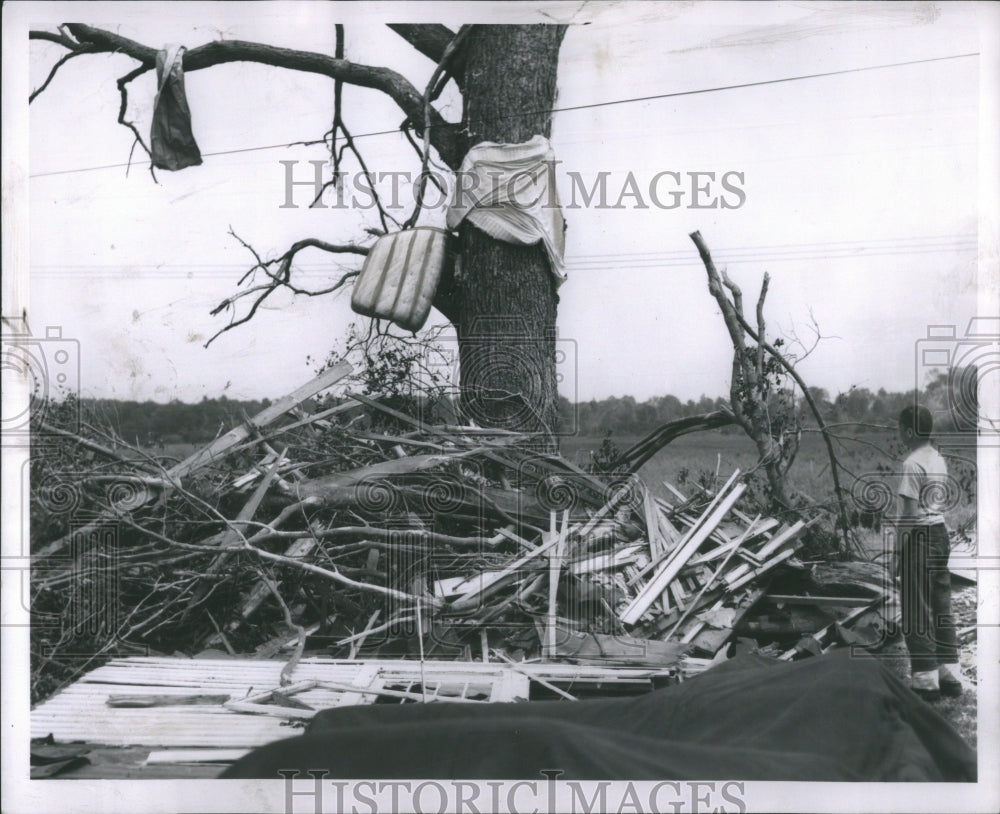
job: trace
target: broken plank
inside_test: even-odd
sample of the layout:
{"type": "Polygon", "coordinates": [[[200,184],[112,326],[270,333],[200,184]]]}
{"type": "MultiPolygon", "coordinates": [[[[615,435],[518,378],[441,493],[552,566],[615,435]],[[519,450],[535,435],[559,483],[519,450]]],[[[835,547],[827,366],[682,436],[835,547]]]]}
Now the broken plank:
{"type": "Polygon", "coordinates": [[[231,763],[248,754],[250,750],[244,749],[206,748],[202,749],[171,749],[150,751],[144,763],[148,765],[183,763],[231,763]]]}
{"type": "Polygon", "coordinates": [[[737,539],[726,557],[716,570],[704,583],[698,594],[664,638],[669,639],[683,623],[692,610],[696,609],[706,592],[719,577],[734,554],[739,551],[744,541],[751,538],[753,530],[760,518],[759,513],[749,524],[741,538],[737,539]]]}
{"type": "Polygon", "coordinates": [[[667,560],[620,617],[625,624],[634,624],[664,590],[681,569],[694,554],[712,530],[738,500],[746,488],[744,484],[737,484],[730,494],[720,502],[710,516],[706,517],[695,532],[675,550],[674,555],[667,560]]]}
{"type": "Polygon", "coordinates": [[[634,667],[671,667],[676,665],[686,649],[682,644],[638,638],[620,634],[605,634],[570,630],[561,626],[556,654],[561,658],[567,658],[579,663],[591,663],[608,666],[623,665],[634,667]]]}
{"type": "Polygon", "coordinates": [[[548,605],[546,621],[546,639],[543,645],[543,655],[549,658],[553,658],[556,650],[556,597],[564,550],[566,546],[566,536],[569,517],[569,510],[564,510],[560,530],[556,531],[556,514],[553,510],[550,515],[550,529],[549,534],[557,537],[557,545],[549,552],[549,584],[548,605]]]}
{"type": "Polygon", "coordinates": [[[763,594],[765,589],[759,588],[743,597],[731,610],[733,611],[730,624],[726,627],[716,629],[710,626],[702,630],[690,640],[693,649],[714,655],[723,647],[733,634],[734,630],[748,611],[753,607],[763,594]]]}
{"type": "MultiPolygon", "coordinates": [[[[480,581],[480,586],[471,588],[463,595],[451,603],[450,609],[454,611],[469,610],[475,608],[486,595],[495,591],[510,577],[532,560],[556,545],[561,540],[561,535],[555,535],[543,543],[537,548],[514,561],[500,572],[487,572],[492,574],[491,580],[484,586],[480,581]]],[[[473,583],[484,575],[470,578],[469,583],[473,583]]]]}
{"type": "Polygon", "coordinates": [[[787,605],[819,605],[855,607],[866,606],[871,603],[871,597],[818,596],[802,595],[783,595],[774,594],[765,596],[764,600],[772,604],[787,605]]]}
{"type": "MultiPolygon", "coordinates": [[[[705,539],[715,531],[725,514],[717,515],[715,509],[724,493],[734,481],[738,475],[740,470],[737,468],[698,518],[693,523],[677,546],[664,558],[669,562],[675,553],[688,545],[689,540],[695,537],[699,539],[698,545],[685,557],[685,561],[690,558],[705,539]],[[702,529],[705,524],[709,526],[702,534],[702,529]]],[[[639,575],[643,576],[661,564],[658,560],[649,564],[639,575]]],[[[738,490],[739,495],[746,488],[744,484],[739,484],[734,491],[738,490]]],[[[736,500],[730,500],[731,494],[724,501],[730,508],[736,500]]]]}
{"type": "Polygon", "coordinates": [[[556,686],[535,673],[525,670],[520,667],[512,660],[500,651],[494,651],[494,655],[498,656],[501,660],[509,665],[511,669],[521,674],[561,696],[571,701],[578,701],[576,697],[556,686]]]}
{"type": "Polygon", "coordinates": [[[109,695],[106,702],[109,707],[124,708],[145,708],[171,706],[184,706],[201,705],[220,706],[231,699],[229,694],[210,694],[178,695],[148,694],[122,694],[120,695],[109,695]]]}
{"type": "Polygon", "coordinates": [[[804,638],[793,647],[778,656],[779,660],[790,660],[797,653],[802,651],[802,642],[811,640],[822,646],[823,639],[838,625],[845,626],[853,622],[871,609],[875,607],[882,601],[884,597],[879,597],[871,600],[865,605],[857,609],[844,618],[831,623],[810,636],[804,638]]]}
{"type": "MultiPolygon", "coordinates": [[[[819,518],[815,518],[807,523],[800,520],[775,536],[756,552],[756,558],[765,561],[787,543],[797,538],[802,531],[819,518]]],[[[745,563],[739,565],[727,574],[724,579],[731,587],[751,570],[751,566],[745,563]]]]}

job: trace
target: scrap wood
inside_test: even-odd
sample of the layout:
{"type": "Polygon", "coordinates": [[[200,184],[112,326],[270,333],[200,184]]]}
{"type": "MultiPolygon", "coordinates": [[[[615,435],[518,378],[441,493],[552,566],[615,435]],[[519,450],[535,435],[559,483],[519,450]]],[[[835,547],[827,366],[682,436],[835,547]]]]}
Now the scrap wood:
{"type": "MultiPolygon", "coordinates": [[[[690,527],[675,548],[670,551],[663,559],[673,558],[680,549],[688,547],[692,538],[699,539],[698,546],[712,532],[721,520],[725,513],[718,515],[714,510],[722,497],[739,475],[739,471],[737,467],[723,486],[710,501],[708,505],[690,527]],[[702,527],[707,525],[712,522],[705,534],[701,536],[702,527]]],[[[640,574],[640,579],[659,565],[661,561],[652,561],[640,574]]],[[[740,483],[738,497],[746,487],[740,483]]],[[[735,503],[735,499],[728,503],[730,507],[735,503]]]]}
{"type": "MultiPolygon", "coordinates": [[[[735,506],[745,489],[737,471],[713,494],[707,492],[673,506],[651,494],[638,479],[608,483],[562,459],[517,446],[530,437],[476,428],[428,425],[408,417],[412,429],[397,435],[359,432],[336,422],[346,403],[329,414],[328,434],[314,415],[296,419],[300,432],[279,426],[268,438],[283,434],[289,443],[283,455],[271,454],[266,437],[249,438],[232,449],[246,450],[227,473],[220,456],[206,478],[172,494],[172,515],[165,525],[145,512],[123,520],[130,539],[125,559],[142,550],[148,561],[128,559],[149,569],[149,585],[167,585],[168,599],[158,608],[151,602],[139,634],[167,625],[192,599],[192,586],[211,598],[195,605],[190,627],[201,637],[232,631],[225,643],[234,651],[270,654],[293,644],[301,651],[307,637],[336,617],[335,655],[357,657],[369,635],[388,630],[398,640],[410,636],[397,623],[411,617],[416,600],[429,624],[459,651],[471,641],[489,654],[486,626],[516,628],[534,619],[537,633],[500,635],[501,640],[527,654],[597,663],[645,663],[634,647],[611,642],[629,624],[635,640],[656,640],[655,657],[664,659],[686,640],[706,649],[705,612],[715,606],[731,616],[744,596],[794,551],[792,533],[772,518],[748,520],[735,506]],[[312,476],[293,487],[298,499],[267,523],[252,520],[287,466],[312,476]],[[548,478],[580,485],[556,535],[550,505],[536,488],[548,478]],[[448,482],[447,509],[425,517],[415,505],[427,480],[448,482]],[[358,494],[369,486],[401,497],[386,510],[359,507],[358,494]],[[247,501],[248,469],[256,461],[271,477],[257,480],[247,501]],[[381,625],[372,600],[385,597],[395,604],[381,625]],[[245,599],[220,608],[218,599],[235,591],[245,599]],[[569,617],[592,631],[564,633],[569,617]],[[178,571],[154,561],[166,553],[166,560],[181,559],[178,571]],[[417,577],[434,593],[407,590],[417,577]],[[236,551],[245,552],[232,567],[218,567],[236,551]],[[240,624],[254,612],[260,616],[260,625],[240,624]],[[585,637],[594,654],[573,644],[585,637]],[[289,624],[301,631],[292,643],[289,624]],[[394,448],[414,453],[397,459],[394,448]]],[[[365,397],[350,403],[350,409],[404,415],[365,397]]]]}
{"type": "Polygon", "coordinates": [[[627,624],[634,624],[638,619],[667,587],[682,567],[694,554],[707,537],[709,533],[738,499],[746,488],[744,484],[737,484],[727,497],[705,518],[690,537],[683,541],[639,593],[635,599],[621,616],[622,621],[627,624]]]}
{"type": "Polygon", "coordinates": [[[500,651],[493,651],[493,654],[511,667],[514,671],[526,676],[531,680],[552,691],[564,698],[571,701],[579,700],[574,696],[534,673],[525,670],[512,660],[500,651]]]}
{"type": "Polygon", "coordinates": [[[564,509],[560,531],[556,531],[556,513],[552,512],[551,516],[549,536],[557,536],[557,544],[549,553],[549,589],[547,617],[547,637],[543,647],[543,656],[550,658],[554,657],[556,648],[556,598],[559,581],[559,577],[563,564],[564,550],[566,546],[569,511],[564,509]]]}
{"type": "MultiPolygon", "coordinates": [[[[765,562],[787,544],[795,541],[807,526],[819,519],[814,517],[808,524],[800,520],[771,538],[756,553],[756,558],[765,562]]],[[[732,589],[746,575],[752,571],[752,567],[745,563],[739,565],[725,576],[726,581],[732,589]]]]}
{"type": "Polygon", "coordinates": [[[804,638],[793,647],[782,653],[778,658],[782,660],[791,660],[797,653],[809,651],[812,646],[823,648],[823,643],[827,636],[836,629],[836,625],[847,626],[870,610],[874,608],[882,601],[882,597],[878,597],[861,606],[844,618],[831,623],[810,636],[804,638]]]}
{"type": "Polygon", "coordinates": [[[698,594],[664,638],[669,639],[683,623],[688,615],[719,577],[734,554],[740,550],[740,546],[748,539],[760,519],[759,514],[750,521],[749,525],[742,536],[734,542],[728,554],[712,575],[705,582],[698,594]]]}
{"type": "Polygon", "coordinates": [[[560,624],[555,652],[556,657],[583,664],[611,665],[623,665],[655,668],[676,666],[682,656],[688,649],[685,644],[637,638],[622,634],[607,634],[588,631],[577,631],[560,624]]]}
{"type": "Polygon", "coordinates": [[[568,564],[569,571],[576,576],[602,570],[606,570],[633,563],[640,557],[641,545],[634,545],[622,548],[616,551],[589,556],[583,555],[579,558],[572,561],[568,564]]]}
{"type": "MultiPolygon", "coordinates": [[[[285,459],[285,450],[282,450],[267,471],[259,485],[232,522],[227,524],[225,531],[206,542],[210,544],[217,543],[220,549],[226,548],[240,540],[248,522],[252,520],[277,474],[278,469],[285,459]]],[[[232,554],[228,551],[222,551],[208,567],[206,574],[211,575],[219,571],[232,554]]],[[[195,590],[187,606],[188,611],[203,598],[208,589],[203,584],[195,590]]]]}
{"type": "MultiPolygon", "coordinates": [[[[274,591],[281,583],[277,581],[270,585],[266,583],[271,581],[265,578],[261,578],[245,601],[239,613],[240,618],[244,620],[248,619],[268,596],[272,595],[274,591]]],[[[286,550],[283,556],[291,558],[302,558],[311,552],[317,545],[316,540],[312,538],[303,538],[293,542],[286,550]]],[[[231,629],[235,629],[239,625],[239,620],[235,620],[229,624],[231,629]]]]}
{"type": "Polygon", "coordinates": [[[369,618],[359,638],[351,642],[350,652],[347,659],[354,659],[368,637],[371,633],[374,625],[381,613],[381,609],[376,609],[369,618]]]}
{"type": "Polygon", "coordinates": [[[199,694],[185,695],[122,694],[118,695],[109,695],[106,700],[107,706],[119,708],[145,708],[169,706],[181,706],[204,705],[221,706],[232,697],[228,694],[199,694]]]}
{"type": "Polygon", "coordinates": [[[759,566],[751,570],[738,579],[728,584],[728,591],[736,591],[751,581],[755,580],[781,563],[792,557],[796,551],[797,543],[791,542],[777,554],[759,566]]]}
{"type": "Polygon", "coordinates": [[[765,591],[765,587],[759,587],[746,593],[741,599],[724,609],[731,612],[711,619],[711,623],[707,622],[698,632],[689,639],[685,636],[695,650],[715,654],[727,643],[732,636],[734,631],[748,611],[757,603],[765,591]]]}

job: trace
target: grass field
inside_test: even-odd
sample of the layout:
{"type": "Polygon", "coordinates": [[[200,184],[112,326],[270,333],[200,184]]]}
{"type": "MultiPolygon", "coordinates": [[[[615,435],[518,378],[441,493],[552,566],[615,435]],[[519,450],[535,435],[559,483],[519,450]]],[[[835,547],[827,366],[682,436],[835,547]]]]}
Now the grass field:
{"type": "MultiPolygon", "coordinates": [[[[754,444],[742,433],[703,432],[680,437],[669,444],[641,468],[639,474],[656,495],[666,495],[664,480],[678,487],[685,481],[696,483],[704,475],[714,478],[717,472],[720,484],[737,468],[746,473],[756,465],[757,453],[754,444]]],[[[892,474],[899,471],[901,449],[891,435],[878,433],[868,433],[855,436],[844,435],[834,448],[841,467],[840,478],[843,489],[851,490],[858,478],[875,479],[892,489],[892,474]]],[[[821,436],[817,431],[803,434],[799,452],[788,474],[789,485],[819,502],[828,502],[834,495],[828,454],[821,436]]],[[[953,529],[967,521],[975,509],[975,467],[949,458],[949,470],[961,487],[946,518],[953,529]]],[[[600,448],[602,439],[573,436],[562,439],[561,452],[565,457],[584,467],[590,463],[592,454],[600,448]]],[[[610,439],[622,450],[640,439],[624,437],[610,439]]],[[[857,501],[848,501],[848,510],[863,510],[867,507],[860,497],[857,501]]]]}

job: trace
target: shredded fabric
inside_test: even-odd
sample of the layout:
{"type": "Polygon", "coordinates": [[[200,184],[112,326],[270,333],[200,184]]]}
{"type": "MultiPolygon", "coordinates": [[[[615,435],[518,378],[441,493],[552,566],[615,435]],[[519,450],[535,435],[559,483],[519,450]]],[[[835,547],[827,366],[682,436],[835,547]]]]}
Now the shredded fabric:
{"type": "Polygon", "coordinates": [[[554,153],[548,140],[539,134],[526,142],[518,144],[481,142],[470,149],[464,159],[458,175],[453,202],[447,214],[447,227],[453,230],[466,218],[478,228],[498,240],[523,245],[543,243],[558,285],[565,281],[564,266],[564,221],[556,190],[554,153]]]}
{"type": "Polygon", "coordinates": [[[186,98],[182,63],[185,47],[177,45],[168,45],[157,53],[156,62],[158,90],[154,101],[150,140],[153,167],[174,171],[201,164],[202,158],[191,128],[191,113],[186,98]]]}

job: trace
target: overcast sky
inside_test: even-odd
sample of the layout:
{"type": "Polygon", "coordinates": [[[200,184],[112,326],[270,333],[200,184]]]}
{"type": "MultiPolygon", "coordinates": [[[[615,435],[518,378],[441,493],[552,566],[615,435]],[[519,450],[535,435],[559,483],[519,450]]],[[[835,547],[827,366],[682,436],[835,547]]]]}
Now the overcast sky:
{"type": "MultiPolygon", "coordinates": [[[[812,344],[814,319],[825,338],[801,367],[807,382],[837,392],[856,386],[905,390],[921,375],[914,348],[930,325],[965,325],[976,312],[981,18],[976,8],[961,4],[649,4],[551,4],[536,12],[572,22],[562,47],[552,136],[563,204],[572,200],[572,172],[590,185],[605,171],[609,205],[617,202],[631,172],[642,198],[625,196],[618,210],[591,205],[567,210],[567,281],[560,290],[559,332],[575,348],[576,372],[568,371],[563,394],[571,398],[727,395],[732,349],[689,234],[696,228],[753,304],[764,270],[773,277],[767,307],[770,330],[812,344]],[[663,171],[679,173],[686,191],[675,209],[657,208],[648,193],[650,180],[663,171]],[[690,173],[716,173],[708,195],[743,204],[734,209],[693,209],[690,173]],[[741,194],[727,193],[717,183],[725,173],[741,194]]],[[[325,356],[355,320],[348,297],[313,299],[276,295],[251,323],[202,346],[226,321],[208,312],[233,291],[251,256],[226,233],[230,227],[264,254],[274,256],[302,237],[348,242],[376,223],[371,211],[308,209],[308,191],[296,190],[297,209],[284,208],[284,161],[301,160],[296,179],[310,177],[309,159],[324,159],[323,146],[253,149],[322,137],[332,118],[333,88],[326,78],[250,64],[226,65],[187,74],[186,87],[204,165],[151,178],[139,153],[125,173],[132,137],[116,120],[119,99],[114,80],[135,66],[128,57],[100,55],[71,60],[30,107],[30,322],[36,335],[52,324],[80,343],[82,393],[140,399],[281,396],[309,378],[305,356],[325,356]]],[[[332,54],[336,21],[347,25],[347,58],[394,68],[423,89],[434,67],[382,24],[420,16],[456,27],[493,13],[499,21],[530,11],[473,4],[410,7],[389,17],[358,4],[77,4],[71,19],[104,26],[156,48],[172,42],[194,47],[216,38],[253,40],[332,54]]],[[[403,117],[395,105],[375,91],[346,87],[344,117],[359,141],[369,165],[378,172],[420,169],[416,155],[396,129],[403,117]]],[[[319,288],[354,263],[317,252],[301,255],[300,282],[319,288]]],[[[129,117],[147,134],[155,87],[150,74],[130,85],[129,117]]],[[[30,84],[37,87],[63,51],[53,44],[32,42],[30,84]]],[[[39,26],[54,30],[54,10],[38,4],[39,26]]],[[[454,121],[461,114],[453,96],[445,96],[443,114],[454,121]]],[[[661,176],[660,199],[669,201],[670,176],[661,176]]],[[[422,222],[444,222],[440,208],[422,222]]]]}

